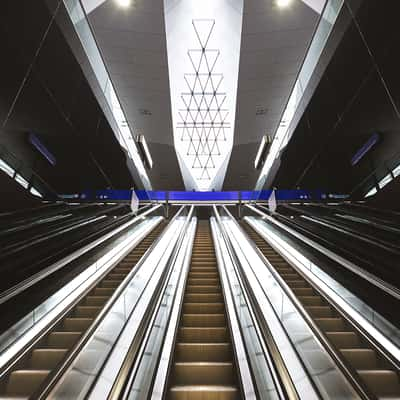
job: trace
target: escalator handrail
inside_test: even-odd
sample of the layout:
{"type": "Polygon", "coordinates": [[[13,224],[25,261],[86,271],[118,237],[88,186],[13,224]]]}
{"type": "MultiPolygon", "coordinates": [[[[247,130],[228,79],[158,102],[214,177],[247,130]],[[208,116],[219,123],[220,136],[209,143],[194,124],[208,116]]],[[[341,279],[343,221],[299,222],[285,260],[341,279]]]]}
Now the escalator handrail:
{"type": "Polygon", "coordinates": [[[287,225],[273,217],[273,215],[269,215],[251,205],[246,205],[250,210],[258,214],[262,217],[281,228],[290,234],[318,251],[322,254],[333,260],[351,272],[372,284],[390,295],[397,300],[400,300],[400,290],[386,281],[383,280],[374,274],[367,271],[363,268],[335,253],[318,243],[292,228],[288,227],[287,225]]]}
{"type": "Polygon", "coordinates": [[[3,218],[13,217],[18,215],[27,213],[27,212],[31,213],[33,211],[38,211],[43,209],[50,208],[54,206],[58,206],[66,203],[60,202],[55,202],[53,203],[46,204],[40,205],[42,206],[28,208],[14,211],[9,211],[0,213],[0,219],[3,218]]]}
{"type": "Polygon", "coordinates": [[[329,228],[330,229],[335,230],[351,237],[362,241],[371,245],[377,246],[386,251],[391,252],[400,256],[399,247],[385,240],[377,239],[366,233],[360,232],[355,229],[345,225],[335,220],[331,217],[327,216],[328,217],[317,216],[312,213],[308,211],[300,210],[294,206],[285,204],[283,207],[297,212],[304,215],[299,216],[316,223],[318,223],[329,228]]]}
{"type": "Polygon", "coordinates": [[[131,220],[116,228],[112,231],[95,240],[95,241],[77,250],[71,254],[56,262],[44,269],[4,291],[0,295],[0,304],[2,304],[18,295],[22,292],[26,290],[45,278],[64,267],[69,263],[100,245],[104,242],[137,222],[149,214],[155,211],[163,205],[158,204],[138,215],[131,220]]]}
{"type": "MultiPolygon", "coordinates": [[[[400,230],[397,228],[390,225],[387,221],[383,220],[379,220],[373,217],[360,213],[350,211],[349,209],[343,208],[343,204],[339,204],[338,206],[334,205],[329,205],[321,203],[313,204],[315,203],[309,203],[308,206],[321,208],[333,211],[336,215],[345,213],[346,217],[354,218],[358,222],[366,225],[370,225],[378,228],[378,229],[397,234],[400,234],[400,230]]],[[[354,205],[354,203],[351,204],[354,205]]]]}
{"type": "Polygon", "coordinates": [[[374,397],[361,379],[359,379],[356,372],[345,359],[334,347],[329,341],[325,335],[313,320],[300,302],[294,294],[289,288],[286,283],[276,270],[273,267],[269,261],[261,251],[249,237],[243,229],[237,222],[227,208],[224,206],[225,211],[240,230],[244,236],[248,238],[249,243],[253,249],[263,261],[269,271],[274,277],[286,295],[290,300],[303,319],[308,325],[315,336],[324,347],[328,353],[336,363],[340,370],[354,389],[361,399],[368,400],[373,399],[374,397]]]}
{"type": "Polygon", "coordinates": [[[81,204],[77,206],[72,207],[65,203],[54,203],[53,206],[62,206],[60,211],[57,207],[54,211],[44,214],[40,214],[37,216],[32,217],[14,221],[9,223],[10,226],[0,231],[0,236],[4,236],[10,233],[14,233],[20,231],[31,228],[33,226],[42,224],[41,220],[47,220],[56,217],[61,213],[71,213],[73,216],[73,213],[89,207],[90,208],[91,204],[81,204]]]}
{"type": "MultiPolygon", "coordinates": [[[[133,278],[145,263],[147,259],[154,249],[164,237],[166,229],[164,230],[154,241],[129,273],[124,279],[114,292],[109,300],[104,307],[96,317],[88,329],[74,346],[72,350],[48,381],[46,381],[36,394],[38,400],[42,400],[47,399],[49,394],[55,386],[58,381],[65,372],[88,341],[92,337],[99,325],[119,298],[129,285],[133,278]]],[[[183,206],[177,213],[170,222],[170,224],[182,213],[186,206],[183,206]]],[[[112,350],[110,350],[108,355],[103,362],[103,367],[107,360],[112,350]]],[[[82,298],[91,290],[90,288],[80,297],[82,298]]],[[[138,216],[140,219],[142,216],[138,216]]],[[[157,205],[157,207],[162,205],[157,205]]]]}
{"type": "Polygon", "coordinates": [[[267,349],[262,347],[263,352],[276,387],[278,393],[281,399],[294,400],[300,399],[294,384],[286,367],[282,359],[281,355],[273,338],[270,332],[265,324],[261,323],[262,319],[255,305],[251,290],[249,290],[248,283],[244,280],[239,271],[240,262],[237,257],[224,226],[223,225],[217,208],[214,204],[213,208],[216,222],[225,242],[232,263],[235,267],[237,278],[244,292],[250,300],[246,299],[247,306],[255,318],[255,323],[257,323],[258,329],[266,345],[267,349]],[[271,354],[268,354],[267,348],[268,349],[271,354]]]}
{"type": "Polygon", "coordinates": [[[3,259],[21,251],[25,250],[30,247],[55,238],[66,233],[79,228],[86,225],[99,220],[106,217],[106,213],[112,210],[121,208],[121,206],[116,206],[106,210],[99,210],[88,217],[84,216],[79,217],[75,217],[76,221],[68,221],[66,225],[58,227],[49,232],[51,233],[46,232],[45,234],[39,234],[35,236],[14,245],[9,245],[7,249],[1,253],[0,258],[3,259]]]}
{"type": "Polygon", "coordinates": [[[54,222],[59,221],[63,219],[71,217],[74,214],[68,213],[67,209],[64,215],[58,215],[47,217],[43,217],[32,222],[30,222],[24,225],[20,225],[15,227],[7,228],[0,231],[0,238],[3,237],[7,237],[7,235],[13,234],[33,228],[40,225],[54,222]]]}

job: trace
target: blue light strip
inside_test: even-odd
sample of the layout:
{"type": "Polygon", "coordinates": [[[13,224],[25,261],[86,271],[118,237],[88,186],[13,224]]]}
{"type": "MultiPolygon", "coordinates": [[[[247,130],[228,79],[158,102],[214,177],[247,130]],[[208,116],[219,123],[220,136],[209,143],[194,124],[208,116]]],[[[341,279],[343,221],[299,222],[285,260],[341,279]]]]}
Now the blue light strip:
{"type": "Polygon", "coordinates": [[[56,166],[56,159],[54,155],[50,152],[40,140],[38,136],[34,133],[30,132],[28,138],[29,136],[29,141],[46,159],[52,166],[56,166]]]}
{"type": "Polygon", "coordinates": [[[352,158],[351,161],[351,165],[354,166],[364,157],[367,152],[371,150],[371,148],[375,146],[378,142],[380,138],[379,134],[375,132],[375,134],[371,136],[367,142],[358,150],[352,158]]]}
{"type": "MultiPolygon", "coordinates": [[[[267,201],[273,190],[251,191],[209,191],[205,192],[185,191],[153,191],[137,190],[135,192],[140,201],[177,202],[181,201],[192,202],[214,202],[267,201]]],[[[132,194],[132,190],[88,190],[81,193],[60,195],[59,197],[66,200],[81,201],[130,201],[132,194]]],[[[339,198],[343,199],[348,197],[348,195],[327,193],[320,190],[276,190],[275,194],[277,201],[321,201],[335,198],[339,198]]]]}

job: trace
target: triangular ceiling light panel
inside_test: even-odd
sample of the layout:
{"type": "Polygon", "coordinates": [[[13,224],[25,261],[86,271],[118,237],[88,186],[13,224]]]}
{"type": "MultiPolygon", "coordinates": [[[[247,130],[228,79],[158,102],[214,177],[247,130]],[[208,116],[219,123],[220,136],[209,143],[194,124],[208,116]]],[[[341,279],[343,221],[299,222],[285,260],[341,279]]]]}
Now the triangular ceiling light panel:
{"type": "Polygon", "coordinates": [[[233,132],[235,116],[242,22],[243,0],[182,0],[178,2],[171,0],[164,0],[167,37],[167,48],[175,147],[187,190],[220,190],[224,179],[233,144],[233,132]]]}

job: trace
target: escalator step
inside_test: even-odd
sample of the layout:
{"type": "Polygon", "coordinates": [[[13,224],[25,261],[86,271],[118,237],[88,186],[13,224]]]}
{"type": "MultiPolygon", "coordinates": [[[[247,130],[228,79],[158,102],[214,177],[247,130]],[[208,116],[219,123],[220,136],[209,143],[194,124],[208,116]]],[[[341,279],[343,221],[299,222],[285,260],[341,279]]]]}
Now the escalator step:
{"type": "Polygon", "coordinates": [[[106,279],[101,282],[101,286],[104,288],[117,288],[121,283],[121,281],[119,280],[106,279]]]}
{"type": "Polygon", "coordinates": [[[219,284],[219,279],[215,278],[189,278],[188,280],[188,284],[191,285],[215,285],[219,284]]]}
{"type": "Polygon", "coordinates": [[[313,318],[322,318],[333,317],[334,315],[334,310],[329,306],[306,306],[305,308],[313,318]]]}
{"type": "Polygon", "coordinates": [[[75,332],[79,331],[81,332],[86,331],[93,321],[93,318],[79,318],[72,317],[68,318],[65,318],[63,322],[63,327],[66,331],[75,332]]]}
{"type": "Polygon", "coordinates": [[[178,340],[180,342],[188,342],[199,343],[208,342],[215,343],[226,342],[228,338],[228,333],[226,327],[179,327],[178,340]]]}
{"type": "Polygon", "coordinates": [[[212,279],[216,279],[218,278],[218,274],[215,272],[199,272],[195,271],[197,272],[191,272],[189,273],[189,277],[192,279],[200,278],[201,279],[207,279],[211,278],[212,279]]]}
{"type": "Polygon", "coordinates": [[[6,394],[9,396],[24,396],[28,397],[37,390],[47,377],[51,370],[18,370],[12,372],[9,377],[6,389],[6,394]]]}
{"type": "Polygon", "coordinates": [[[339,317],[335,317],[331,318],[315,318],[315,321],[323,331],[345,331],[346,329],[345,330],[346,325],[343,319],[339,317]]]}
{"type": "Polygon", "coordinates": [[[221,291],[221,287],[218,285],[188,285],[186,291],[186,293],[220,293],[221,291]]]}
{"type": "Polygon", "coordinates": [[[47,339],[47,345],[46,347],[59,349],[62,348],[71,348],[78,340],[81,337],[82,333],[80,332],[63,332],[55,331],[50,333],[47,339]]]}
{"type": "Polygon", "coordinates": [[[319,296],[298,296],[298,298],[303,305],[308,306],[320,306],[324,305],[324,300],[319,296]]]}
{"type": "Polygon", "coordinates": [[[221,327],[225,326],[226,322],[224,314],[184,314],[182,318],[182,322],[184,327],[221,327]]]}
{"type": "Polygon", "coordinates": [[[236,400],[239,396],[239,392],[237,388],[233,386],[187,386],[177,386],[170,388],[169,399],[174,400],[236,400]]]}
{"type": "Polygon", "coordinates": [[[216,303],[221,302],[223,301],[223,297],[221,293],[187,293],[185,296],[185,301],[191,303],[216,303]]]}
{"type": "Polygon", "coordinates": [[[90,306],[84,305],[86,306],[77,306],[75,312],[75,316],[84,318],[85,317],[94,317],[99,313],[102,308],[101,306],[90,306]]]}
{"type": "Polygon", "coordinates": [[[173,382],[178,385],[182,384],[189,385],[230,385],[234,383],[234,373],[233,364],[230,362],[176,362],[174,366],[173,382]]]}
{"type": "Polygon", "coordinates": [[[85,304],[88,306],[101,306],[105,304],[110,297],[108,296],[87,296],[85,299],[85,304]]]}
{"type": "Polygon", "coordinates": [[[356,369],[360,369],[373,370],[378,367],[378,360],[376,352],[371,349],[362,349],[359,348],[355,349],[342,349],[341,351],[343,355],[356,369]]]}
{"type": "Polygon", "coordinates": [[[357,333],[353,332],[325,332],[330,341],[339,349],[343,349],[360,348],[364,347],[362,341],[357,333]]]}
{"type": "Polygon", "coordinates": [[[93,290],[92,294],[95,296],[105,296],[109,297],[113,294],[115,290],[114,288],[109,288],[97,287],[93,290]]]}
{"type": "Polygon", "coordinates": [[[50,370],[56,367],[64,358],[68,351],[68,349],[39,349],[41,348],[32,350],[30,362],[30,368],[38,370],[50,370]]]}
{"type": "Polygon", "coordinates": [[[176,350],[176,360],[181,362],[188,361],[201,361],[205,362],[220,361],[231,361],[232,357],[232,349],[230,343],[177,343],[176,350]]]}
{"type": "Polygon", "coordinates": [[[376,394],[379,399],[399,399],[400,387],[399,376],[395,371],[389,370],[360,370],[356,372],[358,372],[361,377],[370,389],[376,394]]]}
{"type": "Polygon", "coordinates": [[[224,304],[221,302],[217,303],[184,303],[183,308],[183,312],[186,314],[197,314],[195,313],[204,314],[219,314],[224,313],[224,304]]]}

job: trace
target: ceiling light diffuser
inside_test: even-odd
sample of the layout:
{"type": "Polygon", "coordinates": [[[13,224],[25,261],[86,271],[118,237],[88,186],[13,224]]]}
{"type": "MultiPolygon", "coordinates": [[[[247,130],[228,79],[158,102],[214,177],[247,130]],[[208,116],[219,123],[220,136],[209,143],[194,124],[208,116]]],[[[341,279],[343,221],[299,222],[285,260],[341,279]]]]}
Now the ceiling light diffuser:
{"type": "Polygon", "coordinates": [[[201,0],[187,0],[179,2],[175,0],[165,0],[165,11],[172,117],[175,149],[186,189],[200,191],[221,190],[229,161],[233,145],[233,135],[235,116],[243,8],[243,0],[201,0]]]}

